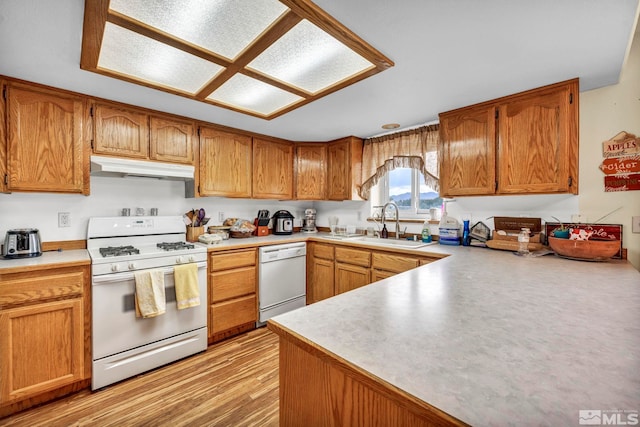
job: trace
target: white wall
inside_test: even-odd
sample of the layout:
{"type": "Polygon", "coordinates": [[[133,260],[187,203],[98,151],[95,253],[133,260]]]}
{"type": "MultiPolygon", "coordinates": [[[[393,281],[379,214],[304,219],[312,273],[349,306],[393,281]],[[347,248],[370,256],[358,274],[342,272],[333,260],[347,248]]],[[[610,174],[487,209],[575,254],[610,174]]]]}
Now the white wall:
{"type": "MultiPolygon", "coordinates": [[[[471,217],[471,226],[479,221],[493,229],[493,216],[537,217],[553,222],[554,216],[564,222],[570,221],[572,215],[579,213],[577,196],[569,195],[540,195],[536,196],[506,196],[484,197],[461,197],[447,202],[447,214],[461,221],[463,215],[471,217]]],[[[365,221],[370,214],[370,202],[316,202],[315,206],[318,211],[318,225],[328,227],[328,217],[335,215],[340,216],[340,224],[362,226],[369,226],[373,224],[365,221]]],[[[422,228],[422,223],[401,223],[401,230],[406,226],[408,233],[419,233],[422,228]]],[[[437,234],[437,226],[431,226],[432,233],[437,234]]],[[[395,225],[390,227],[390,231],[395,231],[395,225]]]]}
{"type": "MultiPolygon", "coordinates": [[[[621,209],[607,217],[604,222],[624,225],[623,246],[628,248],[628,258],[636,268],[640,270],[640,234],[631,234],[631,216],[640,214],[640,191],[609,193],[603,192],[603,175],[598,166],[602,160],[602,142],[623,130],[640,136],[640,37],[637,32],[619,84],[586,92],[580,93],[580,192],[578,196],[560,195],[481,197],[463,197],[448,204],[449,214],[459,219],[464,214],[471,214],[472,222],[482,221],[493,229],[492,216],[529,216],[552,220],[553,215],[563,221],[570,221],[573,214],[583,214],[587,221],[593,221],[617,208],[621,209]]],[[[226,217],[255,218],[258,209],[268,209],[272,213],[279,209],[289,210],[297,218],[302,218],[305,207],[315,207],[318,211],[318,226],[328,226],[327,216],[339,215],[341,224],[368,226],[365,220],[370,214],[370,203],[365,201],[329,202],[289,202],[216,198],[184,199],[184,184],[150,179],[91,177],[91,196],[48,194],[43,193],[31,194],[24,193],[0,194],[0,238],[8,228],[39,227],[44,241],[85,239],[88,217],[118,215],[122,207],[159,208],[161,215],[180,215],[188,209],[205,207],[213,223],[217,223],[218,212],[224,212],[226,217]],[[57,228],[57,212],[70,212],[72,226],[68,228],[57,228]]],[[[407,232],[418,233],[421,229],[421,224],[410,224],[407,232]]]]}
{"type": "Polygon", "coordinates": [[[622,208],[605,219],[606,223],[623,224],[623,246],[628,249],[628,259],[640,271],[640,234],[631,233],[631,216],[640,216],[640,191],[614,192],[604,193],[604,175],[598,168],[602,161],[602,142],[614,136],[622,130],[640,136],[640,32],[636,31],[627,62],[624,67],[618,84],[582,93],[580,105],[580,189],[579,203],[580,209],[589,219],[594,220],[600,216],[617,208],[622,208]]]}
{"type": "MultiPolygon", "coordinates": [[[[640,271],[640,234],[631,234],[631,216],[640,216],[640,191],[604,193],[604,175],[598,168],[602,161],[602,142],[612,137],[623,130],[640,136],[640,33],[636,32],[627,62],[624,66],[619,84],[586,92],[580,93],[579,186],[579,195],[502,196],[488,197],[460,197],[448,204],[448,214],[460,220],[463,214],[471,214],[471,223],[481,221],[493,229],[493,222],[487,217],[496,216],[523,216],[540,217],[544,220],[554,221],[553,216],[568,223],[576,213],[582,215],[585,222],[595,221],[620,207],[620,209],[599,222],[623,225],[623,247],[628,248],[628,260],[640,271]]],[[[343,204],[327,202],[317,202],[315,206],[318,211],[318,225],[328,226],[327,217],[331,215],[341,216],[341,223],[363,225],[364,221],[358,220],[358,212],[363,219],[370,215],[370,202],[351,202],[343,204]]],[[[408,232],[420,232],[422,225],[412,224],[407,227],[408,232]]]]}
{"type": "Polygon", "coordinates": [[[0,194],[0,236],[4,236],[7,229],[32,227],[39,228],[43,241],[81,240],[86,238],[87,223],[90,216],[117,216],[124,207],[131,208],[132,214],[136,207],[143,207],[148,213],[150,208],[157,207],[160,215],[180,215],[192,208],[204,208],[211,219],[210,225],[218,224],[218,212],[223,212],[226,217],[238,217],[252,220],[256,217],[258,209],[268,209],[272,215],[278,209],[287,209],[297,218],[302,218],[304,209],[311,206],[311,203],[264,200],[233,199],[208,197],[195,199],[184,197],[184,183],[143,178],[127,178],[91,177],[91,196],[38,193],[33,194],[25,193],[0,194]],[[71,212],[71,228],[58,228],[58,212],[71,212]]]}

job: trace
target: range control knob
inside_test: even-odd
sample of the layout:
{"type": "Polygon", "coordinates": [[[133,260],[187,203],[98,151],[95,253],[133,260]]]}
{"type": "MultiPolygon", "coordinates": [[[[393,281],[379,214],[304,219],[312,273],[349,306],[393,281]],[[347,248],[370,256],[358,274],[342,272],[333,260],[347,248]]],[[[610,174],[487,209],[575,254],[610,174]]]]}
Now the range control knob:
{"type": "Polygon", "coordinates": [[[188,258],[189,262],[195,262],[195,256],[191,255],[188,258]]]}
{"type": "Polygon", "coordinates": [[[134,270],[136,268],[136,264],[134,262],[130,262],[128,265],[128,269],[130,270],[134,270]]]}
{"type": "Polygon", "coordinates": [[[176,263],[178,264],[182,264],[183,262],[183,258],[182,256],[178,256],[176,259],[176,263]]]}
{"type": "Polygon", "coordinates": [[[111,271],[114,272],[119,272],[120,270],[120,265],[118,264],[112,264],[111,267],[111,271]]]}

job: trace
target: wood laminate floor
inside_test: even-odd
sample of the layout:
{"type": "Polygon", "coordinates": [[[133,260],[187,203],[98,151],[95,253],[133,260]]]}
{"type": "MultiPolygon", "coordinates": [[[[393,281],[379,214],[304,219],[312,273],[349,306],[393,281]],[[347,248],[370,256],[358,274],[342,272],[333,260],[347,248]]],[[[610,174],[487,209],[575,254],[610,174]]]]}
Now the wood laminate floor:
{"type": "Polygon", "coordinates": [[[278,426],[278,336],[264,328],[260,328],[210,347],[203,353],[93,392],[86,390],[50,403],[28,410],[0,420],[0,426],[89,426],[93,427],[112,426],[116,427],[143,426],[278,426]]]}

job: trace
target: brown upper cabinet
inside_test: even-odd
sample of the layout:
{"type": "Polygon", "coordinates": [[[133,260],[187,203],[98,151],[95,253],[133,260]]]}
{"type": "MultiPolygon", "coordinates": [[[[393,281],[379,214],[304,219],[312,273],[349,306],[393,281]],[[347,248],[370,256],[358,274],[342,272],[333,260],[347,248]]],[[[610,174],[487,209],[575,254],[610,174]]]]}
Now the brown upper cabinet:
{"type": "Polygon", "coordinates": [[[253,140],[253,198],[262,199],[293,199],[293,160],[294,152],[292,142],[266,140],[255,138],[253,140]]]}
{"type": "Polygon", "coordinates": [[[578,193],[578,80],[574,79],[440,114],[441,145],[440,150],[440,196],[447,197],[473,195],[514,194],[578,193]]]}
{"type": "Polygon", "coordinates": [[[201,127],[199,133],[200,158],[199,165],[199,196],[219,196],[241,198],[250,198],[252,194],[252,140],[250,136],[217,130],[213,128],[201,127]]]}
{"type": "Polygon", "coordinates": [[[287,200],[360,200],[357,192],[361,183],[363,140],[352,136],[328,142],[297,143],[204,123],[187,118],[22,81],[0,75],[3,96],[0,104],[0,192],[18,191],[55,192],[89,194],[90,155],[97,155],[195,165],[197,173],[188,195],[287,200]]]}
{"type": "Polygon", "coordinates": [[[94,127],[93,150],[94,154],[145,159],[149,159],[149,118],[147,114],[139,111],[120,107],[96,103],[93,107],[94,127]]]}
{"type": "Polygon", "coordinates": [[[190,165],[195,165],[195,151],[194,144],[195,140],[194,131],[195,127],[194,122],[190,121],[152,115],[149,122],[150,135],[149,152],[150,159],[159,161],[175,163],[182,163],[190,165]]]}
{"type": "Polygon", "coordinates": [[[323,143],[297,143],[295,146],[295,169],[294,167],[295,183],[294,188],[296,200],[322,200],[326,198],[327,178],[327,144],[323,143]]]}
{"type": "Polygon", "coordinates": [[[328,152],[327,200],[361,200],[357,192],[362,180],[362,156],[363,140],[352,136],[329,142],[327,146],[328,152]]]}
{"type": "Polygon", "coordinates": [[[36,85],[7,81],[2,84],[3,99],[0,105],[0,113],[3,124],[0,128],[0,172],[2,176],[0,187],[5,192],[18,191],[51,192],[89,194],[89,155],[87,126],[89,122],[86,98],[63,91],[54,90],[36,85]]]}
{"type": "Polygon", "coordinates": [[[145,110],[123,107],[119,105],[102,103],[94,103],[92,110],[94,125],[93,150],[95,154],[138,159],[188,164],[193,165],[195,161],[194,134],[194,122],[160,115],[151,115],[145,110]]]}

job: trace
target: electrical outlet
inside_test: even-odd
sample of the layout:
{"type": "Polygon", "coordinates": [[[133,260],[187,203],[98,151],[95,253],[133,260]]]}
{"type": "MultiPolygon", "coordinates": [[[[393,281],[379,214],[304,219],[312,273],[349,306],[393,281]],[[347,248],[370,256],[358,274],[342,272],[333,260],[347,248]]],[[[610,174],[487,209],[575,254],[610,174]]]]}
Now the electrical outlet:
{"type": "Polygon", "coordinates": [[[224,212],[218,212],[218,221],[221,223],[225,220],[225,216],[224,212]]]}
{"type": "Polygon", "coordinates": [[[70,227],[71,223],[70,212],[58,212],[58,227],[70,227]]]}
{"type": "Polygon", "coordinates": [[[585,215],[577,214],[573,214],[571,217],[571,222],[577,224],[582,223],[586,223],[587,221],[587,220],[585,215]]]}
{"type": "Polygon", "coordinates": [[[640,233],[640,216],[633,216],[632,219],[632,233],[640,233]]]}

